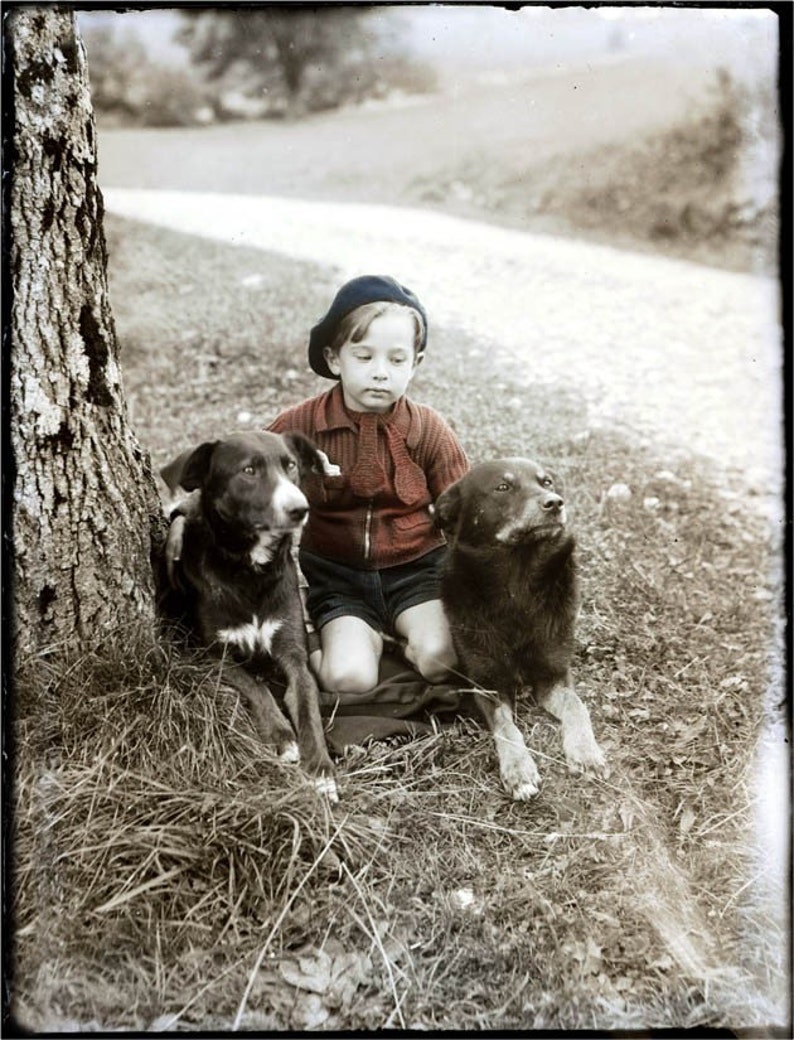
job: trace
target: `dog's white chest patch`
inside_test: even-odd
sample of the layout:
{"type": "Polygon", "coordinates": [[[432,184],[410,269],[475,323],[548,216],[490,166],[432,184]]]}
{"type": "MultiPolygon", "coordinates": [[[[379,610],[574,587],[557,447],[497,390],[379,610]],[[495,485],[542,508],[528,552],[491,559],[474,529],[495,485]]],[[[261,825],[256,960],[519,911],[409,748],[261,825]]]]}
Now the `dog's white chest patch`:
{"type": "Polygon", "coordinates": [[[250,653],[258,652],[270,653],[274,636],[282,626],[283,621],[279,619],[267,619],[260,622],[255,614],[252,621],[232,628],[218,629],[217,636],[221,642],[234,645],[241,650],[250,653]]]}
{"type": "Polygon", "coordinates": [[[273,557],[273,548],[278,539],[274,538],[270,532],[265,532],[259,535],[258,541],[250,551],[250,558],[252,563],[256,565],[263,566],[270,562],[273,557]]]}

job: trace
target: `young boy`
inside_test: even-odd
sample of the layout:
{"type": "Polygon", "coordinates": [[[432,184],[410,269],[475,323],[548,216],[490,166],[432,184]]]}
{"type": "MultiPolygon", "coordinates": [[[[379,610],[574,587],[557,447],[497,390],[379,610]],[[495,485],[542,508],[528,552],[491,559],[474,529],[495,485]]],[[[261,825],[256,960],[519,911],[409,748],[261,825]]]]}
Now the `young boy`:
{"type": "Polygon", "coordinates": [[[311,476],[306,486],[311,512],[301,540],[300,563],[309,586],[307,608],[320,637],[320,649],[311,653],[311,662],[322,688],[337,693],[361,693],[376,686],[384,632],[404,639],[407,659],[427,681],[441,681],[456,663],[451,637],[441,603],[438,578],[445,542],[433,523],[429,505],[469,468],[466,457],[454,433],[437,412],[404,396],[425,351],[427,336],[426,312],[414,294],[390,277],[366,275],[342,285],[324,318],[310,331],[309,364],[318,375],[339,381],[332,389],[281,413],[269,428],[275,432],[299,431],[310,437],[340,471],[338,475],[311,476]]]}

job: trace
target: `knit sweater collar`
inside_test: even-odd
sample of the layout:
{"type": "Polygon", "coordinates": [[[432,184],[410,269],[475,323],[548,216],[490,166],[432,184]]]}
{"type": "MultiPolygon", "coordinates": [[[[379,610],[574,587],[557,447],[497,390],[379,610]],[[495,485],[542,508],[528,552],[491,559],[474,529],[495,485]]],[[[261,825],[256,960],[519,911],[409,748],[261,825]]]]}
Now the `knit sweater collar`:
{"type": "Polygon", "coordinates": [[[400,398],[389,413],[354,413],[344,405],[341,385],[337,385],[327,394],[317,417],[317,432],[334,429],[347,428],[357,433],[357,459],[348,474],[349,486],[357,497],[371,499],[391,488],[402,503],[409,505],[420,503],[428,491],[424,472],[411,458],[407,449],[418,443],[421,433],[420,421],[416,410],[405,397],[400,398]],[[379,457],[377,442],[379,429],[383,429],[394,469],[391,480],[379,457]]]}
{"type": "MultiPolygon", "coordinates": [[[[342,428],[358,431],[362,416],[370,413],[357,413],[347,408],[344,402],[341,384],[338,384],[318,399],[321,406],[316,417],[316,427],[319,432],[342,428]]],[[[415,407],[406,396],[401,396],[389,412],[378,416],[384,425],[390,426],[402,435],[409,448],[416,448],[420,442],[421,432],[421,423],[415,407]]]]}

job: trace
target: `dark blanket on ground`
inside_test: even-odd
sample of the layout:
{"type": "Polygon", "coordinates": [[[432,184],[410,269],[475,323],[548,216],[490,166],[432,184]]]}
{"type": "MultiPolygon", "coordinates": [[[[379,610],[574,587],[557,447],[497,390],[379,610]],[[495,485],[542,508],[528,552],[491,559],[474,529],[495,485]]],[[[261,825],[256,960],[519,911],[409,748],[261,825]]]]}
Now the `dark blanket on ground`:
{"type": "Polygon", "coordinates": [[[325,727],[329,750],[340,755],[347,746],[364,744],[371,740],[379,740],[398,735],[413,736],[432,731],[436,728],[431,720],[438,716],[440,721],[463,708],[468,698],[457,686],[430,684],[417,673],[408,667],[404,659],[390,653],[384,653],[381,662],[379,683],[375,688],[364,693],[343,695],[321,692],[321,708],[324,716],[330,720],[325,727]]]}

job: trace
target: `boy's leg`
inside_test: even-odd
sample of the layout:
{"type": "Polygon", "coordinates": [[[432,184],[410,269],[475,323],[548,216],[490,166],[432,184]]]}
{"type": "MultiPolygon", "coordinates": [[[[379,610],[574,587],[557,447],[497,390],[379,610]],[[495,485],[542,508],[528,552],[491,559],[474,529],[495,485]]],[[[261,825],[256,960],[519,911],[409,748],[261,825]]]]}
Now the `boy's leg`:
{"type": "Polygon", "coordinates": [[[322,626],[320,633],[321,649],[310,654],[310,663],[322,689],[334,693],[344,694],[363,693],[378,685],[379,666],[383,645],[382,637],[363,619],[350,615],[335,617],[322,626]]]}
{"type": "Polygon", "coordinates": [[[457,661],[449,625],[440,599],[431,599],[408,608],[396,617],[394,624],[395,632],[407,640],[405,655],[414,668],[429,682],[438,683],[448,678],[457,661]]]}

